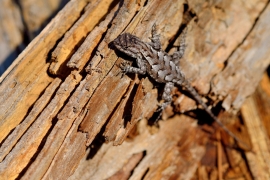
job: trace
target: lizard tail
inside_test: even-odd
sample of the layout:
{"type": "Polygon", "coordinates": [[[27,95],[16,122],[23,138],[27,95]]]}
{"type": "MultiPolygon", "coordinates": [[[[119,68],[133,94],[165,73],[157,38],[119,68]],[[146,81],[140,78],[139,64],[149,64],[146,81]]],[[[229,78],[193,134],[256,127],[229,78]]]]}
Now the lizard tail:
{"type": "Polygon", "coordinates": [[[199,104],[202,105],[205,110],[218,125],[227,133],[232,137],[238,142],[239,142],[244,145],[249,149],[251,148],[246,144],[246,143],[241,140],[225,126],[212,112],[212,111],[208,109],[208,107],[202,100],[200,96],[194,88],[190,85],[188,84],[190,83],[184,83],[183,85],[199,104]]]}

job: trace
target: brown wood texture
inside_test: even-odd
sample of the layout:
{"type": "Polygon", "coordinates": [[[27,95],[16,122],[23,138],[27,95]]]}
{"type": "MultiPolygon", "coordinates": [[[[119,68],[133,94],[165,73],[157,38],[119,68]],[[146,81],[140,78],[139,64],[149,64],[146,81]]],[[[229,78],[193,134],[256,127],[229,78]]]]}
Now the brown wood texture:
{"type": "MultiPolygon", "coordinates": [[[[1,78],[0,91],[1,104],[0,109],[0,178],[5,179],[183,179],[220,179],[224,178],[255,179],[269,179],[269,164],[266,160],[269,156],[269,116],[261,116],[251,111],[256,109],[255,101],[246,98],[254,92],[270,61],[270,18],[270,3],[265,0],[250,0],[243,2],[238,0],[205,2],[200,0],[176,0],[166,1],[160,0],[142,1],[128,0],[124,1],[114,0],[71,0],[29,45],[19,56],[11,67],[1,78]],[[116,52],[109,47],[109,43],[123,32],[129,32],[148,42],[154,22],[157,26],[161,36],[162,48],[170,52],[175,51],[179,43],[179,37],[184,27],[188,26],[186,54],[181,61],[182,70],[207,103],[219,111],[218,116],[230,130],[251,146],[251,150],[245,151],[240,143],[238,149],[232,138],[222,131],[207,125],[199,126],[195,118],[207,121],[209,117],[200,114],[195,102],[179,87],[174,89],[174,98],[173,105],[165,110],[163,117],[164,121],[159,121],[157,125],[151,125],[150,120],[158,107],[158,99],[162,86],[158,87],[148,76],[122,75],[119,65],[130,58],[116,52]],[[241,109],[242,119],[234,115],[241,109]],[[184,111],[189,115],[178,115],[184,111]],[[264,141],[255,141],[259,137],[264,141]],[[241,107],[246,99],[246,103],[241,107]]],[[[264,84],[270,83],[266,80],[264,84]]]]}
{"type": "Polygon", "coordinates": [[[264,76],[259,86],[254,94],[246,100],[241,109],[245,123],[248,128],[249,134],[252,134],[251,139],[253,147],[253,152],[246,152],[246,156],[252,173],[258,179],[269,179],[270,175],[270,165],[268,160],[270,157],[269,125],[270,117],[269,107],[270,103],[270,80],[266,73],[264,76]]]}

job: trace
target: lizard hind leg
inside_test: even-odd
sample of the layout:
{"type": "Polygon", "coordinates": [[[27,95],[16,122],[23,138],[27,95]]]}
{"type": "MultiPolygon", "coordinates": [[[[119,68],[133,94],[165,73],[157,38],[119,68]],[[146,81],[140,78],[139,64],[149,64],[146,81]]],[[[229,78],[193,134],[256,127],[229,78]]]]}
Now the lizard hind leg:
{"type": "Polygon", "coordinates": [[[162,98],[164,101],[161,106],[162,110],[166,108],[172,101],[172,95],[171,97],[172,88],[174,87],[174,83],[170,82],[167,82],[165,85],[163,95],[162,93],[162,98]]]}
{"type": "Polygon", "coordinates": [[[171,57],[172,57],[172,61],[177,65],[179,65],[180,60],[183,56],[185,52],[185,50],[187,46],[186,42],[185,39],[186,41],[187,30],[188,28],[186,27],[183,31],[180,37],[180,45],[179,50],[173,53],[171,57]]]}
{"type": "Polygon", "coordinates": [[[159,107],[156,112],[159,112],[159,114],[155,121],[155,122],[159,120],[161,116],[164,109],[170,104],[171,104],[172,100],[171,92],[173,87],[174,87],[174,83],[170,82],[169,82],[165,84],[164,91],[162,95],[162,99],[165,101],[160,105],[159,106],[159,107]]]}

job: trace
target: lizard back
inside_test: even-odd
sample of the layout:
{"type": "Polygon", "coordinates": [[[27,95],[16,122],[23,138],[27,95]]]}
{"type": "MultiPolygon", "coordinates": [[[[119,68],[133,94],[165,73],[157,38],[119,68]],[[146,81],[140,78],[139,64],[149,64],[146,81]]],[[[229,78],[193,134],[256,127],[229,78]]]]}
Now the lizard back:
{"type": "Polygon", "coordinates": [[[185,78],[184,74],[183,74],[178,66],[172,61],[172,57],[166,52],[161,49],[159,50],[156,49],[149,44],[142,41],[137,37],[129,33],[123,33],[116,38],[113,42],[117,49],[136,59],[138,66],[146,66],[146,70],[149,75],[157,82],[162,83],[172,82],[176,84],[180,85],[184,82],[185,78]]]}

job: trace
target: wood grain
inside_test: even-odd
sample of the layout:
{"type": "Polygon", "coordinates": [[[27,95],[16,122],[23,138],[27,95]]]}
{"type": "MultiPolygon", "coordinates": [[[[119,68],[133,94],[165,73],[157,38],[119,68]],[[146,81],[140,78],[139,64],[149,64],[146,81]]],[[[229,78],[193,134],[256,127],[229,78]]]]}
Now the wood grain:
{"type": "Polygon", "coordinates": [[[254,102],[246,98],[254,92],[270,61],[269,34],[270,30],[269,21],[270,6],[267,0],[259,0],[242,2],[237,0],[203,2],[199,0],[191,0],[187,2],[183,0],[164,1],[160,0],[143,1],[129,0],[125,1],[111,0],[98,0],[94,1],[78,0],[69,2],[30,44],[21,54],[1,79],[0,90],[0,97],[2,101],[0,108],[0,175],[5,179],[163,179],[209,179],[242,177],[249,180],[260,172],[262,178],[268,177],[268,163],[262,160],[267,159],[269,144],[269,128],[264,116],[262,124],[258,114],[253,114],[257,121],[252,122],[249,109],[256,109],[254,102]],[[242,148],[235,149],[236,144],[226,133],[214,134],[215,124],[211,127],[204,125],[199,127],[195,118],[205,121],[210,119],[202,114],[193,100],[179,87],[174,89],[174,102],[163,114],[163,120],[151,126],[151,119],[157,108],[161,85],[156,84],[147,76],[122,75],[119,65],[131,59],[110,48],[110,42],[123,32],[129,32],[139,37],[144,41],[149,41],[152,26],[155,22],[158,26],[158,30],[161,36],[162,48],[172,53],[179,44],[179,36],[184,27],[188,26],[187,40],[188,44],[185,56],[181,61],[181,67],[187,77],[209,105],[214,106],[219,118],[227,125],[230,130],[247,142],[251,139],[252,152],[245,152],[242,148]],[[235,115],[246,99],[246,103],[241,110],[243,122],[235,115]],[[263,141],[258,143],[256,132],[261,132],[263,141]],[[266,171],[260,171],[253,165],[257,163],[266,171]],[[266,130],[253,129],[254,123],[260,124],[260,128],[266,130]],[[261,158],[262,161],[255,162],[255,158],[261,158]],[[176,115],[185,111],[186,115],[176,115]],[[264,148],[262,153],[260,147],[264,148]],[[216,139],[221,139],[218,143],[216,139]]]}

